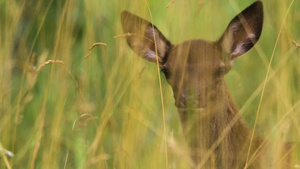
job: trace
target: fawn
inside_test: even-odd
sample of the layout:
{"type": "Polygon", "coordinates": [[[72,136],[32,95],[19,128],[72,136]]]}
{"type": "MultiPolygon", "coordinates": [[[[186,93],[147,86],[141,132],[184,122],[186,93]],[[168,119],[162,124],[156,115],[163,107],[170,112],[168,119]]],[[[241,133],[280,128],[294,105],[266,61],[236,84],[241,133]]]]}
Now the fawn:
{"type": "MultiPolygon", "coordinates": [[[[246,126],[242,120],[237,107],[228,90],[224,77],[231,69],[234,63],[235,59],[249,51],[257,42],[261,34],[263,22],[263,6],[261,1],[256,1],[232,19],[222,36],[216,41],[212,42],[199,39],[186,41],[180,44],[174,45],[164,37],[164,35],[151,23],[127,11],[123,11],[121,15],[121,22],[124,33],[131,33],[126,38],[129,46],[136,54],[151,62],[159,63],[160,69],[164,74],[168,83],[172,88],[182,127],[189,149],[190,157],[193,162],[192,168],[222,169],[249,168],[254,169],[277,168],[289,168],[287,159],[281,162],[281,166],[277,166],[268,162],[273,158],[271,153],[268,153],[265,140],[254,136],[253,140],[251,139],[252,131],[246,126]],[[223,138],[218,139],[227,128],[227,133],[223,138]]],[[[285,152],[288,146],[283,146],[282,151],[285,152]]]]}

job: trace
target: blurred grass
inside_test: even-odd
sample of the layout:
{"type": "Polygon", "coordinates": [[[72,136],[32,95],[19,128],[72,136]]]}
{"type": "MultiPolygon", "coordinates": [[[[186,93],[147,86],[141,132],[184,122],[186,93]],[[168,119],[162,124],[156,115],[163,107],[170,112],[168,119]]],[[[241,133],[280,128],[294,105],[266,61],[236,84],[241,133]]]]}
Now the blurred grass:
{"type": "MultiPolygon", "coordinates": [[[[163,126],[158,78],[155,65],[138,58],[127,46],[125,39],[113,37],[122,33],[120,22],[120,14],[122,10],[128,10],[150,21],[150,18],[145,1],[135,0],[113,1],[89,1],[71,0],[33,1],[0,0],[0,142],[2,147],[14,153],[14,158],[5,158],[1,149],[0,168],[116,168],[120,169],[149,168],[166,168],[164,144],[163,126]],[[37,68],[48,60],[62,61],[63,64],[54,63],[45,65],[37,72],[37,68]],[[108,46],[96,46],[88,57],[89,49],[96,42],[103,42],[108,46]]],[[[274,56],[257,126],[256,135],[268,136],[275,141],[299,141],[300,131],[299,106],[293,107],[300,99],[300,56],[300,49],[293,44],[292,39],[300,44],[300,0],[295,0],[285,22],[282,23],[291,1],[265,0],[264,5],[265,18],[262,36],[254,50],[237,60],[234,67],[226,78],[230,90],[240,108],[247,124],[253,128],[256,113],[261,92],[261,88],[280,27],[284,24],[274,56]],[[287,113],[289,113],[281,125],[277,125],[287,113]]],[[[185,40],[200,38],[211,40],[219,38],[232,18],[238,13],[254,1],[249,0],[241,1],[234,0],[228,1],[213,0],[187,1],[176,1],[167,9],[168,0],[147,0],[153,16],[153,22],[171,42],[176,44],[185,40]]],[[[181,151],[184,141],[171,89],[162,78],[162,84],[166,115],[166,126],[168,142],[168,154],[169,168],[189,168],[185,157],[186,153],[181,151]]]]}

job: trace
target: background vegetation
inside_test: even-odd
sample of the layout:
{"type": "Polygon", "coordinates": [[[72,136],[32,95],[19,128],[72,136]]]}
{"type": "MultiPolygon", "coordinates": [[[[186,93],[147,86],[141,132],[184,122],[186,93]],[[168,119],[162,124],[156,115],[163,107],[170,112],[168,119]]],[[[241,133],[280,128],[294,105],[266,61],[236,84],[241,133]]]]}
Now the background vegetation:
{"type": "MultiPolygon", "coordinates": [[[[187,1],[177,0],[166,8],[171,0],[102,0],[98,1],[78,0],[30,0],[0,0],[0,168],[70,168],[74,169],[93,168],[133,169],[138,168],[166,168],[165,137],[167,142],[168,168],[188,168],[189,164],[181,150],[184,140],[171,89],[162,77],[164,107],[166,120],[163,121],[157,70],[156,66],[137,57],[128,47],[124,38],[113,38],[118,35],[123,34],[120,23],[120,14],[122,10],[127,10],[151,21],[149,8],[153,17],[153,22],[173,44],[190,39],[202,38],[208,40],[215,40],[220,37],[227,25],[234,16],[254,1],[250,0],[201,0],[187,1]],[[15,154],[13,158],[4,155],[9,151],[15,154]],[[91,46],[97,42],[101,42],[107,45],[99,44],[90,50],[91,46]],[[164,122],[166,131],[164,136],[164,122]]],[[[253,50],[237,60],[234,67],[226,78],[231,92],[241,110],[246,123],[252,128],[256,125],[255,134],[280,142],[300,140],[300,67],[300,49],[292,41],[300,43],[300,0],[264,0],[264,26],[260,40],[253,50]],[[257,123],[255,121],[265,79],[267,83],[262,100],[257,123]],[[267,69],[273,55],[270,71],[266,79],[267,69]],[[274,45],[278,37],[278,44],[274,45]]]]}

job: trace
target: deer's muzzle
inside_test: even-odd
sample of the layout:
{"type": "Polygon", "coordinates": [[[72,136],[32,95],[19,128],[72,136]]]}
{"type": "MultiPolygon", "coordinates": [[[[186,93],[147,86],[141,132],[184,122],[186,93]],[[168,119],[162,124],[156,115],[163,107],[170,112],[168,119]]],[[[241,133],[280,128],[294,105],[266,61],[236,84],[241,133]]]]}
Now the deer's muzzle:
{"type": "Polygon", "coordinates": [[[195,94],[192,94],[188,95],[184,93],[182,93],[176,98],[175,99],[175,103],[176,107],[183,109],[197,109],[204,108],[206,105],[205,96],[199,92],[195,92],[195,94]]]}

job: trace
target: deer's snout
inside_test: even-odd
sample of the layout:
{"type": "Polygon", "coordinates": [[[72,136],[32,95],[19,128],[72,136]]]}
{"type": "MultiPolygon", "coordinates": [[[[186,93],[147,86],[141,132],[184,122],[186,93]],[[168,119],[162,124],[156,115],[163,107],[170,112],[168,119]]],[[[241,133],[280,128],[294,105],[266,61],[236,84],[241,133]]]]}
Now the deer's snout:
{"type": "Polygon", "coordinates": [[[179,98],[175,98],[175,105],[179,108],[202,108],[206,105],[205,96],[199,92],[197,92],[193,94],[180,93],[178,97],[179,98]]]}

